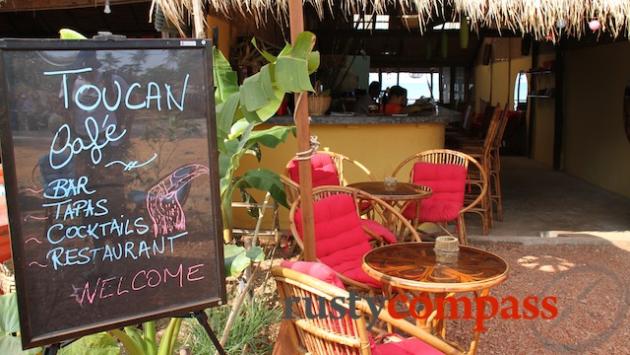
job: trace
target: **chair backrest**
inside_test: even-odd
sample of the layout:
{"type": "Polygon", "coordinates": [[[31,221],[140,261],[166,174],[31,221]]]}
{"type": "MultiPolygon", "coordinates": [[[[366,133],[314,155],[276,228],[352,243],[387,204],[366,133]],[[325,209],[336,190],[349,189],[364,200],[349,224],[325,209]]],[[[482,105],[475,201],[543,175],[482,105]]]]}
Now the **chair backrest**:
{"type": "MultiPolygon", "coordinates": [[[[348,258],[350,254],[359,258],[372,249],[369,243],[369,237],[363,229],[355,200],[351,194],[331,194],[327,196],[319,196],[314,199],[313,211],[317,258],[328,265],[336,265],[339,260],[348,258]]],[[[297,242],[301,245],[301,235],[303,235],[301,209],[297,208],[292,216],[292,225],[295,229],[297,242]]]]}
{"type": "Polygon", "coordinates": [[[314,277],[292,269],[280,267],[274,267],[271,272],[276,282],[281,302],[285,308],[285,315],[291,314],[299,346],[312,354],[348,354],[367,355],[371,354],[369,333],[367,331],[364,315],[359,309],[354,309],[358,317],[354,318],[349,316],[349,305],[341,300],[349,300],[349,293],[343,289],[314,277]],[[342,307],[347,311],[341,318],[337,307],[342,307]],[[324,313],[328,316],[322,318],[315,316],[324,313]],[[333,309],[331,299],[337,298],[333,309]],[[289,311],[286,307],[291,307],[289,311]],[[331,313],[336,317],[331,317],[331,313]]]}
{"type": "MultiPolygon", "coordinates": [[[[339,241],[343,232],[352,231],[352,238],[357,238],[358,233],[356,229],[357,224],[361,225],[360,211],[369,211],[367,217],[378,222],[388,229],[402,240],[421,241],[420,236],[410,223],[398,211],[382,200],[370,194],[354,188],[337,186],[324,186],[313,189],[314,215],[315,223],[316,253],[318,257],[330,254],[328,248],[340,249],[341,244],[337,243],[330,245],[326,242],[319,243],[320,238],[327,239],[334,237],[339,241]]],[[[292,204],[289,214],[291,225],[291,230],[299,246],[303,251],[302,234],[301,200],[299,196],[292,204]]],[[[364,244],[360,244],[350,245],[355,248],[364,244]]]]}
{"type": "Polygon", "coordinates": [[[287,203],[290,205],[298,198],[300,193],[300,189],[299,185],[290,178],[284,175],[280,175],[281,182],[283,183],[286,196],[287,200],[287,203]]]}
{"type": "MultiPolygon", "coordinates": [[[[488,185],[487,173],[480,163],[472,157],[464,153],[456,151],[444,149],[437,149],[421,152],[409,157],[400,163],[395,169],[391,176],[396,176],[400,173],[402,169],[409,165],[412,165],[409,174],[409,181],[414,182],[414,170],[413,166],[417,163],[423,163],[447,165],[460,166],[468,170],[471,164],[476,167],[480,172],[481,177],[480,192],[476,198],[468,204],[462,207],[460,214],[469,210],[481,202],[487,192],[488,185]]],[[[434,194],[436,193],[434,188],[434,194]]]]}
{"type": "Polygon", "coordinates": [[[467,169],[466,162],[460,164],[427,162],[423,161],[416,161],[413,165],[410,178],[411,182],[417,185],[429,187],[432,191],[432,195],[428,198],[422,201],[421,215],[423,221],[448,221],[456,219],[459,215],[459,211],[463,208],[466,186],[467,169]],[[436,208],[429,208],[432,206],[436,208]]]}
{"type": "Polygon", "coordinates": [[[501,124],[502,119],[505,111],[501,110],[498,105],[494,110],[485,136],[483,146],[483,150],[484,154],[489,154],[491,150],[495,147],[497,137],[501,124]]]}
{"type": "Polygon", "coordinates": [[[416,338],[425,343],[422,350],[416,346],[415,351],[419,353],[423,350],[436,349],[446,354],[464,354],[442,339],[435,336],[407,320],[393,318],[385,306],[378,314],[374,314],[365,300],[358,300],[352,304],[348,302],[350,294],[345,290],[326,281],[331,277],[326,272],[325,266],[315,263],[303,263],[313,265],[282,265],[287,267],[273,267],[271,272],[276,282],[280,300],[285,308],[285,317],[290,313],[292,320],[288,335],[293,344],[301,348],[293,350],[317,354],[346,354],[371,355],[374,344],[366,327],[366,317],[372,317],[384,322],[394,330],[416,338]],[[309,315],[319,314],[320,310],[337,317],[309,317],[309,315]],[[349,316],[350,305],[356,317],[349,316]],[[339,314],[340,307],[344,310],[344,315],[339,314]],[[336,306],[332,307],[333,298],[336,306]]]}
{"type": "MultiPolygon", "coordinates": [[[[370,180],[374,180],[368,168],[361,163],[346,156],[341,154],[328,151],[318,151],[311,159],[312,175],[313,187],[317,187],[327,185],[336,185],[343,186],[347,184],[347,178],[344,173],[345,167],[349,164],[362,173],[370,180]]],[[[299,174],[298,161],[293,158],[287,165],[287,176],[296,183],[299,184],[299,174]]]]}
{"type": "Polygon", "coordinates": [[[462,124],[462,128],[466,131],[470,129],[472,121],[472,105],[468,105],[465,112],[462,124]]]}
{"type": "Polygon", "coordinates": [[[494,139],[492,149],[498,150],[502,144],[504,134],[510,117],[512,112],[509,109],[507,103],[502,112],[494,139]]]}
{"type": "MultiPolygon", "coordinates": [[[[341,185],[341,180],[340,175],[334,160],[331,155],[320,152],[316,152],[310,159],[311,164],[312,182],[312,186],[315,187],[327,185],[341,185]]],[[[298,184],[299,184],[299,162],[297,159],[293,159],[287,164],[286,171],[287,169],[287,174],[291,180],[298,184]]]]}

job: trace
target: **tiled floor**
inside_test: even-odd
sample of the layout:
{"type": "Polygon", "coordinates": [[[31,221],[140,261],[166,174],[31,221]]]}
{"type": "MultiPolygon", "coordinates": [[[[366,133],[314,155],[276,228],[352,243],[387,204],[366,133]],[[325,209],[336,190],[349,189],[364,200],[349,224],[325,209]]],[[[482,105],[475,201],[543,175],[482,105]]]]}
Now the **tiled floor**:
{"type": "Polygon", "coordinates": [[[504,240],[512,238],[569,236],[574,239],[581,237],[630,238],[630,199],[607,191],[584,181],[561,172],[554,171],[532,160],[519,157],[507,157],[503,159],[502,176],[504,191],[504,222],[495,222],[489,236],[480,236],[479,220],[473,216],[468,218],[469,234],[475,239],[491,238],[504,240]]]}

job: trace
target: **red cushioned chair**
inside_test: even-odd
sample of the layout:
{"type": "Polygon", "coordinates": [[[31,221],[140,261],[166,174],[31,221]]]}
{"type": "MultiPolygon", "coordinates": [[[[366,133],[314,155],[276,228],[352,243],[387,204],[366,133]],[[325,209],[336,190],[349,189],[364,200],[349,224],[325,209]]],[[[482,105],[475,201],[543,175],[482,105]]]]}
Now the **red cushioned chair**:
{"type": "MultiPolygon", "coordinates": [[[[344,171],[348,169],[366,176],[367,180],[372,181],[373,178],[369,169],[359,162],[337,153],[326,151],[319,151],[311,157],[312,179],[312,186],[315,187],[330,185],[337,186],[345,186],[348,182],[346,177],[344,171]]],[[[299,169],[297,160],[293,159],[287,164],[286,171],[287,175],[295,184],[299,184],[299,169]]],[[[291,204],[297,197],[295,189],[287,190],[287,198],[291,204]]]]}
{"type": "MultiPolygon", "coordinates": [[[[412,226],[399,212],[383,201],[367,193],[357,189],[346,187],[324,186],[313,189],[316,255],[318,260],[335,270],[340,278],[346,285],[358,287],[370,291],[380,288],[380,283],[366,274],[362,269],[362,257],[376,245],[380,245],[402,240],[409,240],[420,241],[420,237],[412,226]],[[374,220],[362,219],[358,211],[366,204],[370,207],[370,215],[374,220]]],[[[290,211],[291,230],[299,246],[303,251],[302,235],[303,227],[299,197],[293,204],[290,211]]]]}
{"type": "Polygon", "coordinates": [[[410,220],[416,229],[421,223],[429,222],[437,224],[448,233],[448,224],[452,222],[456,224],[457,233],[461,244],[467,244],[464,216],[465,213],[484,201],[487,190],[487,176],[485,170],[475,159],[463,153],[455,151],[442,149],[443,150],[431,150],[416,154],[404,160],[393,172],[394,177],[406,166],[412,164],[409,174],[411,183],[430,187],[433,192],[432,196],[421,201],[419,213],[416,205],[412,203],[403,211],[403,215],[410,220]],[[468,205],[464,206],[464,198],[466,191],[466,180],[469,164],[475,165],[481,174],[479,195],[468,205]]]}
{"type": "Polygon", "coordinates": [[[1,234],[0,232],[0,263],[4,262],[7,260],[11,259],[11,248],[10,239],[8,235],[9,234],[1,234]]]}
{"type": "Polygon", "coordinates": [[[354,306],[353,312],[357,317],[349,316],[352,304],[348,302],[350,295],[340,283],[333,270],[322,264],[305,262],[285,263],[281,266],[272,268],[272,275],[276,281],[282,304],[286,307],[291,306],[292,326],[288,327],[285,335],[292,339],[293,353],[308,353],[318,355],[343,354],[361,354],[397,355],[418,354],[428,355],[439,354],[462,354],[446,342],[404,319],[394,319],[384,307],[379,314],[373,314],[366,300],[359,299],[354,306]],[[390,334],[384,338],[385,331],[375,326],[370,329],[367,328],[367,320],[373,317],[396,329],[400,334],[390,334]],[[306,314],[313,314],[313,307],[320,311],[320,306],[324,307],[326,314],[335,316],[322,319],[309,319],[306,314]],[[337,304],[345,309],[344,314],[340,314],[337,304]],[[391,342],[385,343],[376,340],[385,338],[391,342]],[[334,309],[330,301],[334,298],[336,303],[334,309]]]}

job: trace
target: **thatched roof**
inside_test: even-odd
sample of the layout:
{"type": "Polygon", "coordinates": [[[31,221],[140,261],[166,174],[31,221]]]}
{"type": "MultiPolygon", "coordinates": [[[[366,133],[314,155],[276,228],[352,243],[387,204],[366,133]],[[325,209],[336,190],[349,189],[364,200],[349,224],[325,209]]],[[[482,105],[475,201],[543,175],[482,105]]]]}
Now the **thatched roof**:
{"type": "MultiPolygon", "coordinates": [[[[554,41],[564,35],[579,37],[587,31],[591,31],[588,23],[596,20],[591,25],[616,37],[630,34],[630,0],[336,0],[303,0],[305,4],[311,4],[322,18],[332,12],[333,3],[348,15],[360,13],[384,13],[390,6],[397,6],[405,12],[418,15],[422,29],[429,19],[442,15],[446,6],[452,8],[455,19],[465,16],[473,29],[484,27],[507,29],[525,34],[530,33],[537,39],[550,39],[554,41]]],[[[229,16],[235,12],[250,16],[259,21],[269,16],[282,16],[285,20],[288,13],[288,0],[204,0],[210,10],[229,16]]],[[[153,0],[154,5],[159,4],[167,18],[174,22],[182,22],[183,14],[192,7],[192,0],[153,0]]]]}

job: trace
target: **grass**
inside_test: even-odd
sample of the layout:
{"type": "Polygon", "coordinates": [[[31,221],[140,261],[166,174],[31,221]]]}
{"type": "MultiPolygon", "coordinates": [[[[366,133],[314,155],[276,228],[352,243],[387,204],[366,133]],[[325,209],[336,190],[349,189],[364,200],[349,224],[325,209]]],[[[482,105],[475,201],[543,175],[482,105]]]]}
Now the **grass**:
{"type": "MultiPolygon", "coordinates": [[[[274,341],[270,339],[269,329],[280,321],[282,311],[278,308],[270,308],[269,302],[262,300],[257,296],[250,301],[244,304],[239,315],[236,319],[225,347],[227,354],[241,355],[244,351],[249,354],[267,354],[271,353],[274,341]]],[[[202,327],[194,320],[189,320],[190,334],[185,343],[194,355],[209,355],[215,353],[215,348],[202,327]]],[[[210,325],[220,339],[231,307],[226,305],[208,310],[210,325]]]]}

